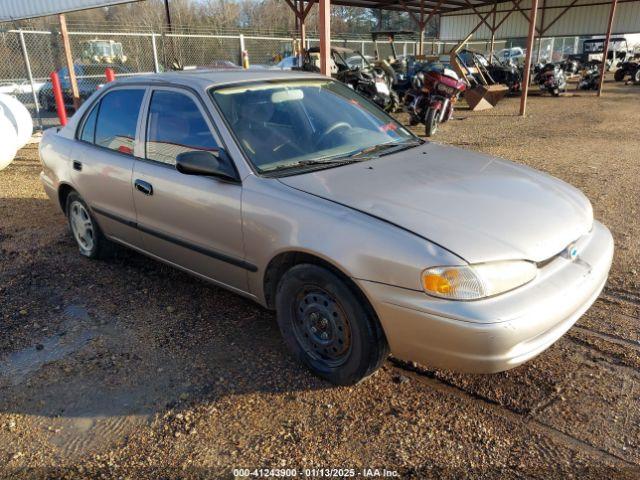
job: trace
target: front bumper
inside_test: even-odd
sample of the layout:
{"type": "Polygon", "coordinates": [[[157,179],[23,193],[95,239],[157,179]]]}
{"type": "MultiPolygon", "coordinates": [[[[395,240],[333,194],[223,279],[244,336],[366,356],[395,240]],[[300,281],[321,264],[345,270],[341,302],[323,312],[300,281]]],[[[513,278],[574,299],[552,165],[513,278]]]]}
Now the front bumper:
{"type": "Polygon", "coordinates": [[[420,292],[362,280],[357,281],[371,301],[381,322],[392,352],[397,358],[424,363],[431,366],[464,372],[491,373],[514,368],[544,351],[563,335],[596,300],[606,282],[613,255],[613,240],[608,228],[595,221],[592,231],[577,241],[578,259],[572,260],[560,255],[539,270],[539,276],[527,285],[496,297],[475,301],[456,301],[437,299],[420,292]]]}

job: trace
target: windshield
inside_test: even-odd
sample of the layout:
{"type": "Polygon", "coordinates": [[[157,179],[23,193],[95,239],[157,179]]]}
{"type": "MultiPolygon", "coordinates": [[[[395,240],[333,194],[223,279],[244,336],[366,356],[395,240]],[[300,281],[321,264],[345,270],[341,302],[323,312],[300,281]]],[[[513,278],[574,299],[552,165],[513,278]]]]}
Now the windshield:
{"type": "Polygon", "coordinates": [[[103,55],[109,55],[111,52],[110,46],[108,42],[97,42],[93,44],[93,49],[96,54],[103,55]]]}
{"type": "Polygon", "coordinates": [[[382,154],[381,152],[394,150],[420,144],[420,140],[376,106],[363,98],[341,83],[330,80],[306,80],[282,82],[264,82],[212,89],[212,95],[245,153],[258,171],[264,173],[324,164],[361,160],[382,154]]]}

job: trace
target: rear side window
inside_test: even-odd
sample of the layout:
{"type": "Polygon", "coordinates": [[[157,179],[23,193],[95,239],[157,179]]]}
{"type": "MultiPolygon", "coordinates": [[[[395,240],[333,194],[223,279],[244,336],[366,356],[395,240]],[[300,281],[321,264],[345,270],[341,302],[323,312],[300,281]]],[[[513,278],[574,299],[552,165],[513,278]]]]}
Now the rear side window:
{"type": "Polygon", "coordinates": [[[177,155],[184,152],[198,150],[210,151],[217,149],[217,144],[200,110],[196,104],[189,96],[175,91],[158,90],[153,93],[150,104],[147,124],[146,145],[146,158],[158,162],[175,165],[177,155]]]}
{"type": "Polygon", "coordinates": [[[133,155],[134,143],[138,116],[145,90],[137,89],[118,90],[107,93],[100,102],[95,129],[95,144],[104,147],[129,155],[133,155]]]}
{"type": "Polygon", "coordinates": [[[97,116],[99,105],[95,105],[87,117],[82,128],[81,134],[79,138],[84,141],[91,143],[94,143],[95,137],[95,129],[97,116]]]}

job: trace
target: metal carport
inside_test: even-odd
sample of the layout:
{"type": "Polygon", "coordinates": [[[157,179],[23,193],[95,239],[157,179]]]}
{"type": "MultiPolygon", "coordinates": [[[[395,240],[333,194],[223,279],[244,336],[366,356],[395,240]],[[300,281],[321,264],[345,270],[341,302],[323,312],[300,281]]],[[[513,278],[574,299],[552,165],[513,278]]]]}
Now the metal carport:
{"type": "Polygon", "coordinates": [[[450,39],[461,40],[471,35],[491,41],[492,49],[496,38],[521,37],[526,29],[527,37],[523,84],[520,106],[520,115],[525,116],[533,49],[536,36],[594,35],[605,34],[603,61],[599,83],[598,96],[602,94],[606,60],[612,33],[640,33],[640,0],[285,0],[295,14],[300,36],[304,41],[305,29],[305,20],[313,4],[319,3],[319,29],[322,73],[328,74],[331,38],[330,31],[330,4],[337,5],[408,12],[415,23],[420,36],[418,54],[424,54],[424,30],[427,23],[434,15],[438,15],[440,20],[439,39],[450,39]],[[617,8],[624,10],[624,14],[616,16],[617,8]]]}

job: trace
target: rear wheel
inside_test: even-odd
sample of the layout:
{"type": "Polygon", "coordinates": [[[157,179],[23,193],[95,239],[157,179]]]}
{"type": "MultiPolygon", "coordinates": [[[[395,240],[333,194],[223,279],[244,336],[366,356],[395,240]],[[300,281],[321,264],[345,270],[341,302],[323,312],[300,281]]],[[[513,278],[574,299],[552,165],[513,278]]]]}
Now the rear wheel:
{"type": "Polygon", "coordinates": [[[614,80],[618,82],[623,81],[626,73],[625,70],[620,68],[614,73],[614,80]]]}
{"type": "Polygon", "coordinates": [[[438,122],[439,110],[434,108],[428,108],[425,118],[425,136],[429,137],[435,134],[437,130],[438,126],[438,122]]]}
{"type": "Polygon", "coordinates": [[[93,218],[87,205],[77,192],[71,192],[67,198],[65,211],[67,215],[69,226],[73,236],[78,246],[80,254],[89,258],[103,258],[112,252],[112,244],[104,236],[94,218],[93,218]]]}
{"type": "Polygon", "coordinates": [[[633,76],[633,80],[635,84],[640,84],[640,68],[637,68],[633,76]]]}
{"type": "Polygon", "coordinates": [[[377,370],[388,355],[388,347],[377,318],[351,288],[334,273],[317,265],[300,264],[287,271],[279,283],[276,299],[277,317],[279,326],[286,344],[295,357],[308,367],[313,373],[335,384],[346,385],[357,383],[377,370]]]}

